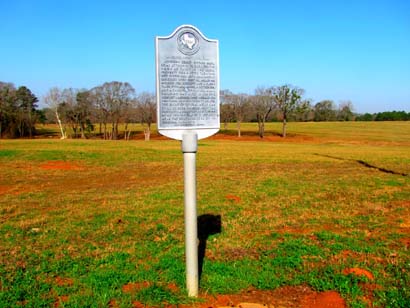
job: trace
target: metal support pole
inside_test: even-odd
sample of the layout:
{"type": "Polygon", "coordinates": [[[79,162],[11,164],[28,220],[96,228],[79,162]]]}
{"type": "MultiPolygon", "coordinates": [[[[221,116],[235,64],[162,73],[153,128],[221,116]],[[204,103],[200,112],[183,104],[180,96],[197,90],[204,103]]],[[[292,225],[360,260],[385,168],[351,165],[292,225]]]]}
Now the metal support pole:
{"type": "Polygon", "coordinates": [[[182,145],[182,149],[184,160],[184,199],[185,231],[185,244],[186,266],[186,280],[188,296],[193,297],[197,297],[198,293],[198,255],[197,232],[197,217],[196,194],[196,163],[197,141],[197,134],[189,131],[183,134],[182,145]]]}

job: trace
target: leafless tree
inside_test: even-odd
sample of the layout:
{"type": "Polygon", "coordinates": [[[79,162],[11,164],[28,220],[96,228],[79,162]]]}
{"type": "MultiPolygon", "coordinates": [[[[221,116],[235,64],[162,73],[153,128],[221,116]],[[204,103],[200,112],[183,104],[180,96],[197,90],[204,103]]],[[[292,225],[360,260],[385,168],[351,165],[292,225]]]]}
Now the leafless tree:
{"type": "Polygon", "coordinates": [[[44,101],[49,107],[52,110],[60,130],[61,135],[61,139],[65,139],[67,138],[66,131],[61,120],[60,113],[60,106],[63,102],[63,97],[62,92],[59,88],[55,87],[52,87],[45,96],[44,101]]]}
{"type": "Polygon", "coordinates": [[[135,123],[139,121],[137,108],[138,104],[137,99],[133,99],[127,105],[123,113],[122,121],[124,125],[124,139],[128,141],[130,138],[132,131],[131,127],[128,125],[131,123],[135,123]]]}
{"type": "Polygon", "coordinates": [[[151,126],[156,120],[156,102],[155,95],[151,93],[147,92],[143,92],[138,95],[137,102],[137,113],[139,121],[143,125],[145,139],[146,141],[150,140],[151,130],[151,126]]]}
{"type": "Polygon", "coordinates": [[[81,138],[84,139],[86,138],[85,131],[90,128],[92,129],[92,123],[90,118],[93,108],[92,104],[91,95],[89,91],[84,90],[80,90],[76,96],[76,105],[74,111],[75,116],[77,121],[80,128],[81,138]]]}
{"type": "Polygon", "coordinates": [[[265,124],[270,114],[274,107],[274,102],[273,97],[272,88],[259,87],[255,90],[255,94],[252,98],[252,106],[254,110],[258,124],[258,133],[260,138],[264,138],[265,130],[265,124]]]}
{"type": "Polygon", "coordinates": [[[230,94],[226,96],[225,101],[226,99],[226,105],[230,107],[233,117],[237,124],[237,129],[238,137],[241,137],[241,123],[246,120],[249,114],[250,108],[250,96],[246,94],[242,94],[244,93],[238,94],[230,93],[230,94]]]}
{"type": "Polygon", "coordinates": [[[233,107],[230,103],[225,103],[220,105],[220,119],[223,124],[224,131],[228,129],[228,123],[233,122],[234,118],[234,114],[233,107]]]}
{"type": "Polygon", "coordinates": [[[337,119],[340,121],[351,121],[355,119],[354,113],[354,109],[353,105],[351,101],[342,101],[339,105],[339,107],[337,113],[337,119]]]}
{"type": "Polygon", "coordinates": [[[93,88],[91,92],[96,105],[99,111],[100,123],[103,123],[104,127],[104,139],[118,139],[118,126],[123,113],[126,108],[135,97],[135,90],[129,83],[125,82],[111,81],[113,82],[107,82],[100,86],[93,88]],[[111,132],[107,132],[107,125],[108,121],[111,121],[111,132]]]}
{"type": "MultiPolygon", "coordinates": [[[[62,90],[61,95],[62,101],[59,106],[60,116],[62,120],[65,125],[70,126],[74,134],[73,136],[69,132],[68,135],[71,139],[73,137],[75,138],[77,137],[78,129],[78,121],[76,111],[76,104],[77,106],[76,98],[78,91],[77,89],[69,88],[62,90]]],[[[65,130],[66,134],[67,134],[67,130],[65,130]]]]}
{"type": "Polygon", "coordinates": [[[135,91],[133,87],[129,83],[125,82],[126,83],[114,81],[112,82],[103,84],[103,91],[107,100],[108,104],[110,108],[110,113],[112,124],[112,139],[118,139],[118,125],[121,117],[123,113],[127,106],[134,97],[135,95],[135,91]]]}
{"type": "Polygon", "coordinates": [[[221,123],[223,123],[224,129],[225,131],[228,127],[228,123],[232,122],[234,119],[234,114],[233,107],[230,101],[230,98],[233,94],[230,90],[226,89],[225,90],[221,90],[219,94],[220,96],[220,119],[221,123]]]}
{"type": "Polygon", "coordinates": [[[99,125],[99,133],[103,135],[103,139],[108,139],[107,124],[109,120],[109,106],[107,100],[105,99],[102,86],[98,86],[90,89],[90,98],[93,102],[94,110],[93,114],[95,119],[99,125]]]}

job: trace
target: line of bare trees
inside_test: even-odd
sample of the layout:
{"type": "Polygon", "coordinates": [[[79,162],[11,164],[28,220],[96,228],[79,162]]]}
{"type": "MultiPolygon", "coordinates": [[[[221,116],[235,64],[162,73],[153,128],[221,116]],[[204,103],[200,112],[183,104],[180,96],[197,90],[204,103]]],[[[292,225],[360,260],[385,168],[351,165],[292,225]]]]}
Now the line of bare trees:
{"type": "Polygon", "coordinates": [[[310,99],[303,99],[304,89],[290,85],[280,85],[282,86],[262,87],[258,87],[253,95],[246,94],[242,93],[236,94],[228,90],[221,91],[221,121],[226,129],[228,122],[236,122],[238,135],[241,136],[241,122],[257,122],[258,126],[258,134],[262,139],[265,134],[265,123],[268,121],[282,121],[282,137],[286,137],[288,121],[351,121],[355,119],[353,111],[353,105],[350,101],[342,102],[337,108],[333,101],[329,100],[324,100],[313,105],[310,99]]]}
{"type": "Polygon", "coordinates": [[[44,100],[48,107],[46,115],[48,119],[52,119],[58,124],[62,140],[68,137],[68,128],[71,128],[74,138],[86,138],[88,133],[94,130],[94,125],[98,125],[98,133],[105,139],[117,140],[121,137],[127,140],[129,140],[131,134],[130,123],[141,123],[144,128],[145,139],[149,141],[151,132],[151,125],[156,121],[156,104],[155,95],[148,92],[144,92],[137,95],[136,91],[129,83],[125,82],[111,81],[95,87],[89,90],[81,89],[65,89],[51,88],[45,96],[44,100]],[[119,124],[124,124],[124,134],[120,136],[119,124]]]}
{"type": "MultiPolygon", "coordinates": [[[[44,101],[48,107],[43,112],[48,121],[58,124],[61,138],[87,138],[91,133],[98,134],[104,139],[115,140],[121,138],[129,140],[132,133],[129,123],[142,123],[146,141],[150,139],[152,124],[156,122],[156,99],[154,93],[144,92],[137,94],[134,88],[127,82],[112,81],[104,83],[91,89],[69,89],[51,88],[45,96],[44,101]],[[120,123],[124,126],[120,133],[119,127],[120,123]]],[[[313,105],[310,99],[304,99],[304,89],[290,85],[277,86],[256,88],[253,95],[240,93],[234,93],[228,90],[221,91],[221,121],[226,129],[228,122],[236,122],[238,135],[241,136],[241,122],[257,122],[259,135],[262,139],[265,134],[265,123],[269,121],[282,121],[282,136],[286,138],[288,121],[350,121],[355,119],[352,102],[342,102],[338,107],[332,100],[323,100],[313,105]]],[[[20,137],[27,136],[32,137],[35,132],[35,124],[42,114],[36,109],[38,100],[27,87],[15,88],[13,84],[0,82],[0,136],[20,137]]]]}
{"type": "MultiPolygon", "coordinates": [[[[98,125],[99,134],[105,139],[111,139],[115,140],[120,138],[119,123],[124,124],[124,133],[120,136],[128,140],[131,134],[129,123],[140,122],[143,126],[145,140],[150,140],[151,126],[156,120],[156,101],[154,93],[144,92],[137,95],[134,89],[129,83],[113,81],[102,84],[89,90],[63,89],[51,88],[43,100],[49,107],[48,118],[52,118],[58,123],[62,139],[67,138],[67,127],[70,127],[74,138],[86,138],[88,132],[94,129],[93,125],[98,125]]],[[[310,100],[303,98],[304,90],[298,87],[290,85],[259,87],[255,90],[254,95],[244,94],[236,94],[224,89],[220,94],[221,102],[221,121],[226,127],[228,122],[236,122],[238,135],[241,136],[241,123],[247,121],[257,122],[259,135],[262,139],[265,134],[265,123],[274,120],[282,121],[282,137],[287,137],[287,121],[330,121],[341,120],[345,121],[354,120],[353,107],[351,102],[341,103],[338,108],[331,100],[320,101],[313,106],[310,100]]]]}

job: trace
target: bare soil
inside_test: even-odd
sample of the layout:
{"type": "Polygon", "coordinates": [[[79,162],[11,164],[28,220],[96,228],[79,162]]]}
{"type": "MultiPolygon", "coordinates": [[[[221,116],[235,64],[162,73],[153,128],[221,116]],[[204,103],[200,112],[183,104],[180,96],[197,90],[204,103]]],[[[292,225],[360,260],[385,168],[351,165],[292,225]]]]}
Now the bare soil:
{"type": "Polygon", "coordinates": [[[320,308],[343,308],[347,306],[343,298],[336,291],[316,292],[305,286],[300,286],[294,287],[286,286],[272,291],[254,290],[249,290],[240,294],[211,296],[202,296],[200,297],[206,301],[203,303],[192,305],[180,306],[186,308],[190,307],[207,308],[218,308],[233,307],[237,308],[284,307],[320,308]]]}
{"type": "Polygon", "coordinates": [[[233,195],[231,194],[229,194],[225,196],[226,200],[231,201],[235,203],[240,203],[241,199],[239,196],[233,195]]]}
{"type": "Polygon", "coordinates": [[[364,276],[368,278],[370,280],[374,280],[374,277],[372,273],[364,269],[358,268],[348,268],[344,270],[343,273],[344,274],[346,275],[351,274],[358,276],[364,276]]]}
{"type": "MultiPolygon", "coordinates": [[[[311,308],[345,308],[346,304],[344,300],[338,293],[334,291],[316,292],[306,286],[297,286],[295,287],[285,286],[272,291],[268,290],[257,290],[251,289],[238,294],[220,295],[199,294],[199,299],[203,302],[183,305],[177,305],[181,308],[225,308],[229,307],[238,308],[286,307],[311,308]]],[[[123,286],[123,292],[128,293],[135,293],[152,285],[147,282],[141,282],[139,283],[130,283],[123,286]]],[[[140,302],[136,301],[132,305],[135,308],[150,307],[140,302]]],[[[177,286],[171,284],[166,287],[173,291],[178,291],[177,286]]],[[[108,306],[112,307],[117,307],[116,303],[113,299],[108,306]]],[[[176,307],[173,305],[168,305],[169,308],[176,307]]]]}
{"type": "Polygon", "coordinates": [[[0,195],[4,195],[5,194],[9,191],[13,189],[12,188],[10,185],[0,185],[0,195]]]}
{"type": "Polygon", "coordinates": [[[63,296],[58,296],[53,306],[53,307],[57,308],[62,306],[60,305],[69,301],[69,296],[65,295],[61,295],[63,296]]]}
{"type": "Polygon", "coordinates": [[[45,170],[79,170],[83,169],[77,164],[71,162],[61,161],[48,161],[48,162],[41,164],[40,167],[41,168],[45,170]]]}

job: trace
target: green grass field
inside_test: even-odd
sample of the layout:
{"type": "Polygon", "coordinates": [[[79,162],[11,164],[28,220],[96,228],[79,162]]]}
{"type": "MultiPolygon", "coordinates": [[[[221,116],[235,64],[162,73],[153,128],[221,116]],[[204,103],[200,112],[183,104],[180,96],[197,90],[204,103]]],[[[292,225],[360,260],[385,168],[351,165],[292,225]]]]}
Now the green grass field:
{"type": "MultiPolygon", "coordinates": [[[[249,289],[271,290],[286,286],[307,286],[317,291],[334,290],[340,293],[350,307],[410,307],[410,122],[342,122],[338,123],[288,123],[289,137],[284,140],[276,136],[280,131],[280,122],[267,125],[267,138],[263,141],[257,139],[255,123],[243,125],[244,138],[236,138],[233,123],[216,138],[200,140],[197,158],[198,214],[221,215],[222,232],[208,236],[200,286],[200,294],[230,294],[249,289]],[[357,275],[354,269],[359,269],[369,275],[357,275]]],[[[124,141],[36,139],[32,140],[0,140],[0,307],[130,307],[137,302],[152,306],[188,304],[194,301],[186,297],[185,282],[182,154],[179,142],[170,140],[124,141]]]]}

